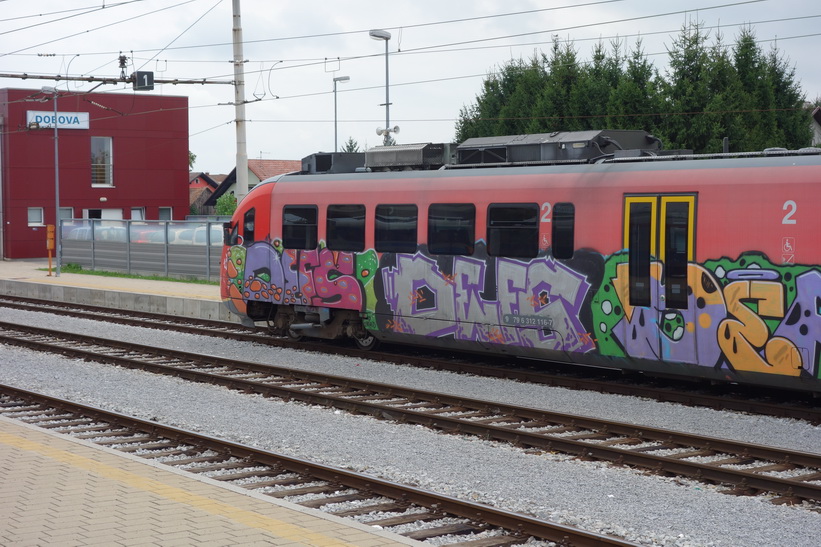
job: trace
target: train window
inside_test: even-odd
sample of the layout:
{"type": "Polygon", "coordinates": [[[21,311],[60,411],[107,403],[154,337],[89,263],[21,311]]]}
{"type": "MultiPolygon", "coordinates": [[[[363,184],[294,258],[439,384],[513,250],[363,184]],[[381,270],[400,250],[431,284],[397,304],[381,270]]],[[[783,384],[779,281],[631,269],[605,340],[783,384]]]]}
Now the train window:
{"type": "Polygon", "coordinates": [[[431,204],[428,213],[428,250],[432,254],[469,255],[473,253],[475,238],[475,206],[471,204],[446,204],[431,204]]]}
{"type": "Polygon", "coordinates": [[[689,224],[689,202],[671,202],[666,204],[665,235],[665,278],[666,307],[670,308],[687,309],[688,305],[688,291],[687,276],[689,248],[688,242],[689,224]]]}
{"type": "Polygon", "coordinates": [[[554,258],[563,259],[568,259],[573,257],[574,252],[575,208],[572,203],[556,203],[553,208],[552,231],[552,253],[554,258]]]}
{"type": "Polygon", "coordinates": [[[536,203],[530,204],[489,204],[488,211],[487,246],[489,255],[496,256],[519,257],[535,257],[538,252],[539,207],[536,203]]]}
{"type": "Polygon", "coordinates": [[[327,247],[332,250],[343,251],[363,251],[365,246],[365,205],[329,205],[327,209],[327,247]]]}
{"type": "Polygon", "coordinates": [[[254,242],[255,220],[255,208],[252,208],[245,212],[243,219],[243,244],[247,245],[254,242]]]}
{"type": "Polygon", "coordinates": [[[375,249],[379,252],[414,253],[417,249],[417,237],[418,209],[416,205],[409,204],[383,205],[376,206],[375,221],[375,249]]]}
{"type": "Polygon", "coordinates": [[[629,303],[633,306],[650,306],[651,300],[650,284],[651,254],[651,234],[653,203],[647,202],[634,202],[629,205],[630,209],[628,238],[629,282],[629,303]]]}
{"type": "Polygon", "coordinates": [[[317,246],[317,224],[318,210],[316,206],[308,205],[291,205],[283,207],[283,222],[282,231],[283,247],[291,249],[315,249],[317,246]]]}

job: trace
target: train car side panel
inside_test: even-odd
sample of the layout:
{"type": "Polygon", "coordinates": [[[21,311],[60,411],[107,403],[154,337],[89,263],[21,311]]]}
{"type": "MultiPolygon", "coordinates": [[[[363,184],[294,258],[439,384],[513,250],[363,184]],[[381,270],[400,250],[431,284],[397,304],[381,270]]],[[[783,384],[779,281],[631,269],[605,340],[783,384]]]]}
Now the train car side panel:
{"type": "MultiPolygon", "coordinates": [[[[770,385],[820,392],[821,326],[817,301],[821,300],[821,216],[808,213],[821,207],[821,165],[818,158],[772,158],[471,170],[455,172],[414,172],[285,177],[269,194],[268,236],[243,247],[244,274],[232,282],[249,290],[241,295],[253,320],[277,317],[280,329],[295,326],[310,336],[331,337],[348,333],[404,343],[550,359],[684,376],[770,385]],[[412,207],[415,238],[413,248],[379,250],[376,211],[385,206],[412,207]],[[365,212],[362,250],[345,251],[328,248],[332,227],[328,207],[349,206],[365,212]],[[531,252],[518,251],[520,239],[536,243],[531,252]],[[449,232],[463,243],[450,243],[449,232]]],[[[241,223],[245,212],[239,210],[234,223],[241,223]]]]}

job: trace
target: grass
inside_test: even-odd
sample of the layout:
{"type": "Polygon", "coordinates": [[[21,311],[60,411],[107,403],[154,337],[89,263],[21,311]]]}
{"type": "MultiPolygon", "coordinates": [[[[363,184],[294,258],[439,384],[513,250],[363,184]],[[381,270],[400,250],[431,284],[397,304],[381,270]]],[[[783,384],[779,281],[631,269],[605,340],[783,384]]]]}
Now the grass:
{"type": "MultiPolygon", "coordinates": [[[[185,283],[191,283],[207,285],[219,285],[219,282],[205,280],[192,278],[178,278],[153,275],[142,275],[96,270],[84,270],[80,265],[72,263],[61,265],[61,272],[66,273],[92,275],[106,277],[140,279],[158,281],[167,281],[185,283]]],[[[44,271],[48,268],[40,268],[44,271]]]]}

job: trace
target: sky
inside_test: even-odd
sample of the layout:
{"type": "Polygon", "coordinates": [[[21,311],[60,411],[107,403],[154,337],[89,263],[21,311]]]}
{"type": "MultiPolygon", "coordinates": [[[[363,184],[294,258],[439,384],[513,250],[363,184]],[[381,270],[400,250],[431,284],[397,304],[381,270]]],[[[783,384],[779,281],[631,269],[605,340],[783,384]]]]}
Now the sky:
{"type": "MultiPolygon", "coordinates": [[[[369,29],[388,30],[389,126],[401,129],[393,136],[399,144],[453,141],[460,109],[474,103],[485,78],[509,62],[549,52],[554,37],[572,42],[581,61],[589,60],[595,43],[619,41],[628,53],[638,41],[651,62],[664,74],[670,48],[684,25],[697,21],[732,45],[743,27],[751,27],[763,51],[776,47],[796,72],[796,78],[809,101],[821,97],[821,3],[808,0],[771,0],[708,2],[700,0],[653,2],[645,0],[509,0],[397,1],[240,0],[248,158],[297,160],[316,152],[331,152],[352,137],[362,149],[382,144],[376,129],[386,127],[386,41],[369,38],[369,29]],[[334,77],[350,77],[334,91],[334,77]]],[[[233,1],[227,0],[0,0],[0,75],[87,76],[115,78],[120,75],[119,55],[128,56],[127,76],[136,70],[153,72],[155,79],[204,80],[215,84],[158,84],[153,91],[133,92],[131,84],[103,85],[94,92],[187,96],[189,100],[189,149],[197,156],[193,170],[225,175],[236,165],[236,116],[234,104],[233,1]]],[[[89,91],[96,83],[0,77],[0,87],[36,89],[57,85],[60,90],[89,91]]]]}

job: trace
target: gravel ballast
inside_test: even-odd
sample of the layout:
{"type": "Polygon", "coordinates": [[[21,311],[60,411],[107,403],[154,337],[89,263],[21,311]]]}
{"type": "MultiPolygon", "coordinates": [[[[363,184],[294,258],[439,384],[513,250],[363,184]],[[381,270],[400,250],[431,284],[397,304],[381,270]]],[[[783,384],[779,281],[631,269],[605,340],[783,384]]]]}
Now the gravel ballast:
{"type": "MultiPolygon", "coordinates": [[[[821,514],[804,507],[773,505],[766,496],[740,497],[721,493],[720,488],[683,479],[658,477],[598,462],[583,462],[562,454],[530,453],[504,444],[438,433],[419,426],[396,424],[317,407],[240,394],[220,387],[195,384],[182,380],[71,359],[0,345],[0,382],[268,449],[280,453],[362,472],[446,494],[530,514],[599,533],[611,533],[642,544],[670,546],[752,546],[771,545],[816,546],[821,535],[821,514]]],[[[687,407],[627,397],[583,392],[378,363],[150,329],[144,329],[0,308],[0,320],[176,349],[325,372],[465,396],[631,422],[816,453],[821,450],[821,428],[798,421],[687,407]]]]}

